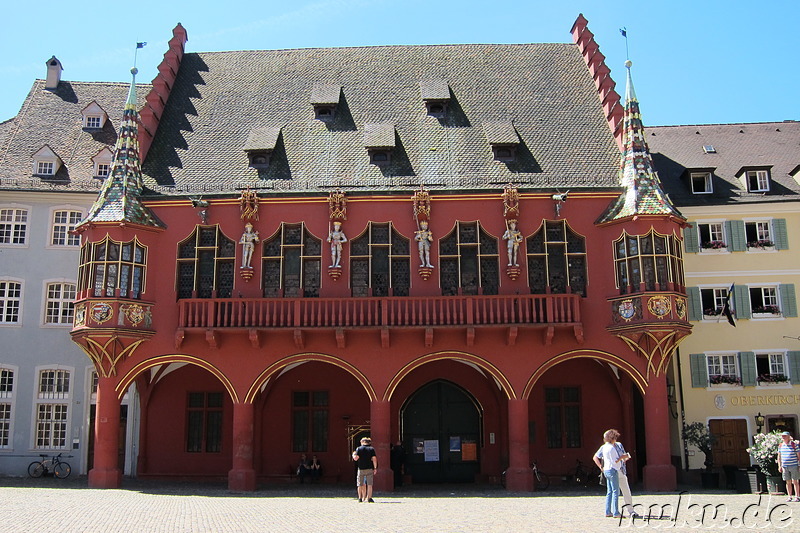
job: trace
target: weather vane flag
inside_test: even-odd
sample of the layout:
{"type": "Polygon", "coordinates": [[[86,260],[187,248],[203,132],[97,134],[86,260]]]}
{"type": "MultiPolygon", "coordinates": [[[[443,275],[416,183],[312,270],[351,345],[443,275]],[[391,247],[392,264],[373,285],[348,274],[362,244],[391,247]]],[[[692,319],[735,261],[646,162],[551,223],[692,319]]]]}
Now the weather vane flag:
{"type": "Polygon", "coordinates": [[[626,50],[626,60],[630,60],[628,46],[627,31],[625,27],[624,27],[619,29],[619,30],[621,34],[625,40],[626,50]]]}
{"type": "Polygon", "coordinates": [[[140,49],[147,45],[147,42],[137,42],[136,45],[134,60],[134,69],[136,66],[137,57],[138,53],[138,49],[140,49]]]}

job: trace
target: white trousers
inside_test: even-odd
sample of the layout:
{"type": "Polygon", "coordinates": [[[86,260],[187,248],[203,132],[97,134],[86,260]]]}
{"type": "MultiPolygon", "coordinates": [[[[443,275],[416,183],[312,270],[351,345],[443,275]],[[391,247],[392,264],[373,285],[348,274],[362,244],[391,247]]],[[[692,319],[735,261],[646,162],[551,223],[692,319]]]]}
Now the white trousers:
{"type": "Polygon", "coordinates": [[[623,511],[627,514],[630,514],[634,512],[633,509],[632,496],[628,481],[627,475],[622,473],[621,469],[618,473],[619,484],[620,488],[624,501],[623,511]]]}

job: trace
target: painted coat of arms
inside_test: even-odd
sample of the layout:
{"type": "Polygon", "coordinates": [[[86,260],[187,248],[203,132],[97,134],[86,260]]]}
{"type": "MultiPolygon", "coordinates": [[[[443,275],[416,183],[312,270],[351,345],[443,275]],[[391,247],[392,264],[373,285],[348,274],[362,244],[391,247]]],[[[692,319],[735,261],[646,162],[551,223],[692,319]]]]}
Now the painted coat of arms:
{"type": "Polygon", "coordinates": [[[686,304],[686,300],[682,298],[676,298],[675,303],[676,313],[679,319],[684,320],[686,317],[686,311],[687,309],[686,304]]]}
{"type": "Polygon", "coordinates": [[[113,308],[109,303],[105,302],[99,302],[92,305],[90,311],[91,317],[96,323],[101,324],[105,323],[112,318],[113,314],[113,308]]]}
{"type": "Polygon", "coordinates": [[[671,302],[667,297],[663,296],[653,296],[648,301],[648,310],[654,315],[659,318],[662,318],[671,312],[671,302]]]}
{"type": "Polygon", "coordinates": [[[145,316],[145,309],[143,306],[136,304],[130,304],[132,305],[123,306],[122,309],[125,315],[128,320],[132,325],[137,326],[144,320],[145,316]]]}
{"type": "Polygon", "coordinates": [[[621,317],[627,321],[630,321],[634,317],[635,313],[635,308],[632,299],[627,299],[620,302],[618,308],[618,312],[621,317]]]}

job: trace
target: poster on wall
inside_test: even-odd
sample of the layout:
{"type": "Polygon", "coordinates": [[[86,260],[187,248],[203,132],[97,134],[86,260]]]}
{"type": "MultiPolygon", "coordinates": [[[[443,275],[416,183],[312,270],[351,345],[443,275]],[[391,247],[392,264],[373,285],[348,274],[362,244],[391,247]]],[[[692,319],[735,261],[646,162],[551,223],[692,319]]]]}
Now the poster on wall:
{"type": "Polygon", "coordinates": [[[449,452],[457,452],[461,451],[461,436],[450,436],[449,441],[449,452]]]}
{"type": "Polygon", "coordinates": [[[477,461],[477,443],[473,441],[464,441],[462,444],[462,461],[477,461]]]}
{"type": "Polygon", "coordinates": [[[425,444],[424,446],[425,440],[422,438],[414,438],[412,439],[413,445],[413,449],[415,454],[423,454],[425,450],[425,444]]]}
{"type": "Polygon", "coordinates": [[[427,462],[439,462],[439,440],[424,440],[424,460],[427,462]]]}

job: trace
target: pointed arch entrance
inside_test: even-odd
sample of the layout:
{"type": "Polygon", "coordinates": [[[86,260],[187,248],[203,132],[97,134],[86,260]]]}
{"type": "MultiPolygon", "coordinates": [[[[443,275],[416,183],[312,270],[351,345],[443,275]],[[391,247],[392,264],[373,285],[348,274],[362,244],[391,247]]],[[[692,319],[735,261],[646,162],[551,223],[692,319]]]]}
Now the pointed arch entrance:
{"type": "Polygon", "coordinates": [[[400,413],[403,443],[406,450],[406,473],[411,475],[415,483],[438,483],[473,482],[480,471],[480,455],[483,418],[483,410],[475,397],[461,387],[447,380],[434,380],[417,389],[402,406],[400,413]]]}

